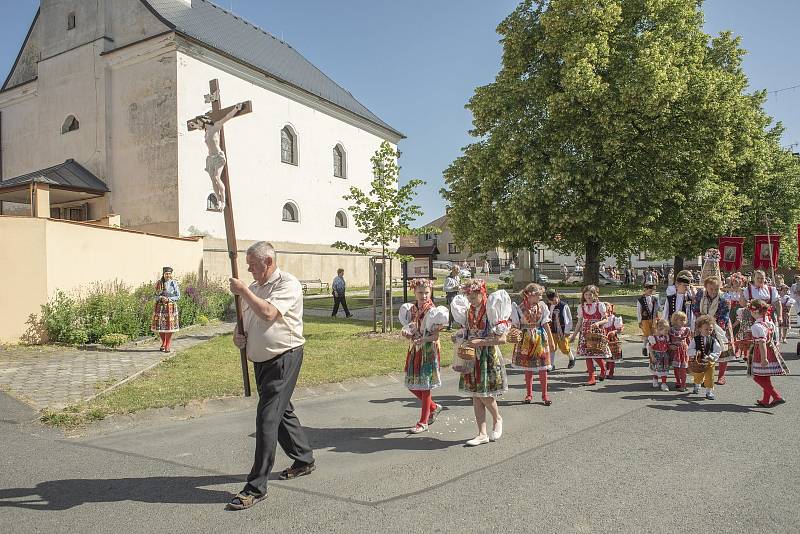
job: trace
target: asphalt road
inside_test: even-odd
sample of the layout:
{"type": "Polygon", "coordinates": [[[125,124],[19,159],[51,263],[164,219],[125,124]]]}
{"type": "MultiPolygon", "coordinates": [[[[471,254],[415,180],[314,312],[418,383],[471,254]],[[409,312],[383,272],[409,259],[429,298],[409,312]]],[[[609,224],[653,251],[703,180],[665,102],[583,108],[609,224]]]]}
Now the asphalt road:
{"type": "MultiPolygon", "coordinates": [[[[501,402],[505,433],[500,441],[471,449],[462,444],[475,433],[470,400],[458,396],[453,372],[435,397],[448,407],[429,432],[413,437],[403,431],[418,418],[416,401],[401,385],[373,387],[299,402],[297,410],[315,445],[318,467],[314,475],[293,481],[271,483],[268,500],[245,512],[224,512],[224,504],[240,487],[252,460],[254,414],[251,408],[183,421],[150,421],[120,432],[73,439],[29,421],[36,415],[7,397],[0,398],[0,533],[44,532],[358,532],[634,532],[759,533],[800,531],[800,466],[799,455],[800,366],[792,353],[788,364],[799,374],[775,379],[789,403],[770,410],[753,405],[760,391],[739,366],[732,368],[727,386],[717,386],[717,401],[708,401],[685,393],[653,391],[636,344],[625,345],[629,360],[618,371],[618,378],[584,388],[581,363],[570,372],[560,371],[551,378],[552,407],[522,404],[522,375],[510,374],[512,389],[501,402]]],[[[275,470],[288,465],[281,452],[275,470]]]]}

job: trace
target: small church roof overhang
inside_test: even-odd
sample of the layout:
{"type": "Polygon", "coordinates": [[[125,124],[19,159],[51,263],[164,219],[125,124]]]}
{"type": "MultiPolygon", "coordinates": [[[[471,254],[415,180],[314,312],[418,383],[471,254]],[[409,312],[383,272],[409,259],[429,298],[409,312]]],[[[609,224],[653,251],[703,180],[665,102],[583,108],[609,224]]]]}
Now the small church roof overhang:
{"type": "Polygon", "coordinates": [[[105,183],[73,159],[69,159],[58,165],[5,180],[0,181],[0,201],[22,203],[30,203],[30,190],[32,184],[43,184],[49,186],[51,193],[51,203],[55,204],[101,197],[110,191],[105,183]]]}

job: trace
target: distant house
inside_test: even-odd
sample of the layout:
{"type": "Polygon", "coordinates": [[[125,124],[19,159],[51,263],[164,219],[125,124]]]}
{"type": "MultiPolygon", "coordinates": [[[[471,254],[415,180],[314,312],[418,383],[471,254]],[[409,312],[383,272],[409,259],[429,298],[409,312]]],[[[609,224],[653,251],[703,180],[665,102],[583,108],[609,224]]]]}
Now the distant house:
{"type": "Polygon", "coordinates": [[[463,248],[458,245],[448,225],[448,216],[445,215],[425,225],[432,226],[442,229],[440,234],[421,234],[418,238],[418,246],[427,246],[437,244],[439,251],[438,260],[456,262],[460,264],[464,263],[480,267],[487,258],[493,270],[501,270],[506,268],[515,255],[513,251],[509,251],[502,248],[496,248],[481,252],[474,252],[465,247],[463,248]]]}

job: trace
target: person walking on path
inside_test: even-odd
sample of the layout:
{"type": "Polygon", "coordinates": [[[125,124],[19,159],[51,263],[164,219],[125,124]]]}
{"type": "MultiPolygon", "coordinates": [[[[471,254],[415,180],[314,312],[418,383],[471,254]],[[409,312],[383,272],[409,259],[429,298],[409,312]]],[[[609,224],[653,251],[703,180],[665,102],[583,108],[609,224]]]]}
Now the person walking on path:
{"type": "MultiPolygon", "coordinates": [[[[454,265],[451,269],[443,284],[443,290],[445,293],[447,301],[447,305],[448,311],[453,300],[460,290],[461,283],[459,274],[460,270],[458,266],[454,265]]],[[[448,321],[447,331],[451,331],[453,319],[451,314],[448,321]]]]}
{"type": "Polygon", "coordinates": [[[566,265],[567,264],[562,264],[560,270],[563,282],[566,283],[567,279],[568,279],[569,271],[566,265]]]}
{"type": "Polygon", "coordinates": [[[488,259],[485,259],[483,263],[483,270],[487,278],[490,272],[490,265],[488,259]]]}
{"type": "Polygon", "coordinates": [[[179,314],[177,302],[180,298],[180,289],[177,281],[172,278],[174,270],[170,267],[164,267],[162,270],[162,276],[156,284],[155,293],[155,301],[154,310],[151,323],[151,330],[159,335],[161,342],[160,352],[170,352],[170,347],[172,335],[179,330],[179,314]]]}
{"type": "Polygon", "coordinates": [[[303,361],[304,338],[303,333],[303,297],[301,284],[296,277],[279,269],[276,263],[275,250],[271,244],[262,241],[254,244],[247,251],[246,260],[254,281],[249,287],[240,279],[230,278],[230,291],[242,298],[244,332],[235,332],[234,343],[237,347],[246,349],[247,358],[253,362],[255,380],[259,396],[256,418],[256,439],[255,458],[244,489],[232,498],[227,507],[230,511],[249,508],[267,497],[267,482],[275,460],[277,442],[294,464],[280,473],[280,480],[286,480],[310,474],[316,467],[311,445],[294,411],[291,399],[303,361]]]}
{"type": "Polygon", "coordinates": [[[349,311],[346,301],[346,283],[344,279],[344,269],[340,268],[337,271],[337,275],[333,280],[331,285],[334,304],[332,316],[337,316],[340,304],[341,305],[346,315],[346,319],[352,317],[352,315],[349,311]]]}

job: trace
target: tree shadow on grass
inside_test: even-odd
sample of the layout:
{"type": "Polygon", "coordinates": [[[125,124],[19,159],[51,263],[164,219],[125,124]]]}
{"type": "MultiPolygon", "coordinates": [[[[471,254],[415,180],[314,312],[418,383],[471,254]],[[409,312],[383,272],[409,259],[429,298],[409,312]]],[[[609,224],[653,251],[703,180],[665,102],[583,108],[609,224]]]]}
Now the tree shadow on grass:
{"type": "Polygon", "coordinates": [[[216,476],[186,476],[107,479],[71,479],[42,482],[31,488],[18,488],[0,489],[0,507],[20,508],[32,510],[66,510],[88,503],[114,503],[128,501],[149,503],[200,504],[224,504],[232,497],[229,492],[206,489],[202,487],[233,483],[241,483],[246,479],[245,475],[236,476],[218,475],[216,476]]]}

